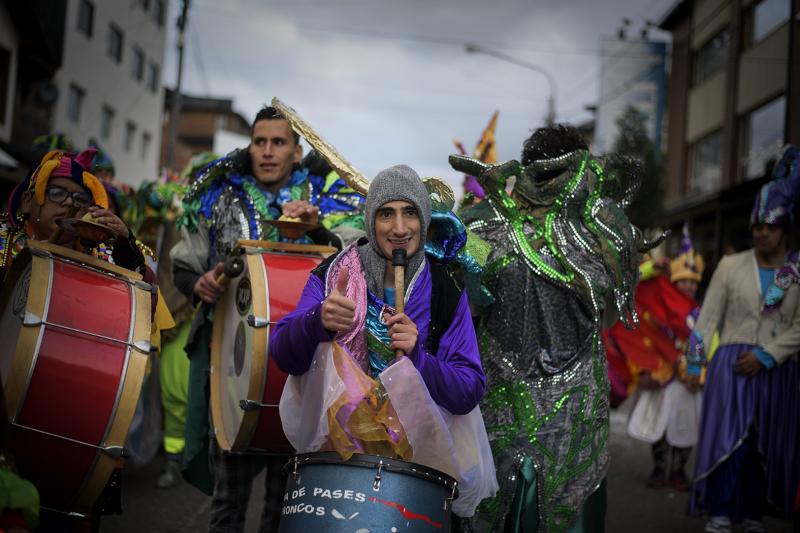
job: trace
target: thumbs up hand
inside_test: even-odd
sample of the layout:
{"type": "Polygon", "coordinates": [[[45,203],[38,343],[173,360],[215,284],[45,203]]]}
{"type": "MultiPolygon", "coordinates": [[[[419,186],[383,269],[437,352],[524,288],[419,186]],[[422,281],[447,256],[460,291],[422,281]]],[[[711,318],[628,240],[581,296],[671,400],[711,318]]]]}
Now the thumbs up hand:
{"type": "Polygon", "coordinates": [[[326,330],[333,332],[346,331],[351,327],[355,314],[355,302],[345,296],[349,278],[349,274],[347,270],[342,270],[337,278],[335,287],[323,302],[321,317],[322,323],[326,330]]]}

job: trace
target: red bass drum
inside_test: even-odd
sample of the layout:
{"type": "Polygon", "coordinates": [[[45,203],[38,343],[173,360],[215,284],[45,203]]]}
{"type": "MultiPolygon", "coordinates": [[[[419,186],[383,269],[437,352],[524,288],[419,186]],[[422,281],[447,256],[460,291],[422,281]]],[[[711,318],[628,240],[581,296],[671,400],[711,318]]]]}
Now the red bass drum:
{"type": "Polygon", "coordinates": [[[123,446],[140,392],[150,348],[151,307],[150,288],[138,274],[69,249],[47,243],[30,241],[17,258],[5,281],[0,301],[0,335],[3,345],[0,355],[0,366],[11,428],[10,444],[21,476],[33,482],[39,491],[42,508],[68,513],[87,514],[104,488],[118,459],[123,453],[123,446]]]}

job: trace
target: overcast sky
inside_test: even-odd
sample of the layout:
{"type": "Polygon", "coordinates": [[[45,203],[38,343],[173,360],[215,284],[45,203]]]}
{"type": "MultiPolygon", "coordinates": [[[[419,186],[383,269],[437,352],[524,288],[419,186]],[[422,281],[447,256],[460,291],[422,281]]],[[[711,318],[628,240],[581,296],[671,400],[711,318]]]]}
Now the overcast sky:
{"type": "MultiPolygon", "coordinates": [[[[543,124],[550,89],[545,76],[485,55],[464,53],[466,42],[512,55],[549,71],[555,77],[557,121],[579,123],[592,117],[583,107],[597,102],[601,39],[614,36],[624,16],[632,20],[630,35],[637,35],[646,18],[658,22],[676,0],[501,0],[492,3],[479,0],[191,0],[184,65],[183,90],[192,95],[233,98],[235,108],[251,121],[258,109],[276,95],[295,109],[368,178],[389,165],[407,163],[424,176],[440,175],[457,187],[462,178],[447,165],[447,156],[455,151],[451,140],[458,137],[471,151],[494,110],[500,110],[497,134],[498,157],[502,160],[518,158],[521,144],[531,130],[543,124]]],[[[173,87],[176,79],[175,22],[182,0],[171,0],[164,82],[173,87]]],[[[651,32],[653,39],[668,40],[668,34],[651,32]]]]}

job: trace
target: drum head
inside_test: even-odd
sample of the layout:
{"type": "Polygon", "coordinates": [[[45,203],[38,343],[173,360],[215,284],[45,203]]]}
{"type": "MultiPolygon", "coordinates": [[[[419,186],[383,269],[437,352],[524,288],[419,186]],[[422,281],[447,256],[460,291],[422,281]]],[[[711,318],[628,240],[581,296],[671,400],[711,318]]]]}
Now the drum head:
{"type": "Polygon", "coordinates": [[[217,440],[222,449],[240,451],[249,442],[257,422],[257,413],[242,408],[242,402],[250,398],[260,398],[264,383],[264,366],[268,327],[253,327],[254,320],[264,319],[269,322],[267,303],[269,298],[264,265],[259,255],[245,255],[244,260],[245,266],[241,275],[230,280],[228,288],[216,306],[214,320],[214,340],[212,346],[212,407],[217,440]]]}

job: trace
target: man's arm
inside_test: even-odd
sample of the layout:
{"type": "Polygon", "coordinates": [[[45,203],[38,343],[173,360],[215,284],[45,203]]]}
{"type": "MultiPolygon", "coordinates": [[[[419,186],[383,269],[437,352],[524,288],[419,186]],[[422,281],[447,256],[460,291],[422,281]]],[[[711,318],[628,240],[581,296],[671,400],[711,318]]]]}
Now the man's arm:
{"type": "Polygon", "coordinates": [[[312,273],[309,277],[298,304],[295,310],[283,317],[273,329],[269,341],[269,353],[281,370],[291,375],[300,375],[308,371],[319,343],[332,341],[334,333],[326,330],[322,323],[322,303],[325,298],[323,281],[312,273]]]}
{"type": "Polygon", "coordinates": [[[198,280],[206,271],[206,263],[210,247],[207,227],[201,222],[196,231],[191,233],[186,227],[180,228],[180,239],[170,252],[173,265],[173,282],[178,290],[193,302],[197,303],[197,297],[194,292],[194,288],[198,280]]]}
{"type": "Polygon", "coordinates": [[[477,406],[484,394],[486,386],[486,379],[481,364],[477,341],[469,309],[467,294],[463,291],[450,326],[441,337],[437,354],[433,355],[426,352],[419,341],[408,356],[422,376],[433,400],[453,414],[460,415],[469,413],[477,406]]]}

